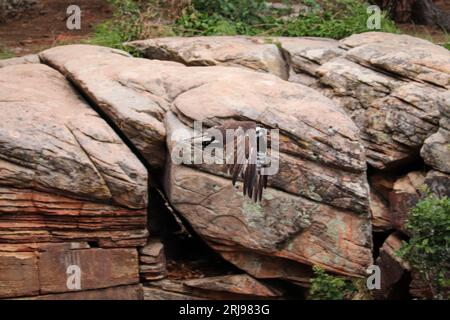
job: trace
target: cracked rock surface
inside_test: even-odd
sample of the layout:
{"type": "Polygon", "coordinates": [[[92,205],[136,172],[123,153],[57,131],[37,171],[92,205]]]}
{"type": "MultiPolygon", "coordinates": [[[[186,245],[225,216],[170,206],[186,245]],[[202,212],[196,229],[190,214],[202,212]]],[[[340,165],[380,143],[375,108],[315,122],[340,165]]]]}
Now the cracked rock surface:
{"type": "MultiPolygon", "coordinates": [[[[279,297],[285,294],[270,279],[281,279],[308,288],[314,264],[334,273],[354,277],[365,277],[367,267],[373,263],[373,232],[397,232],[385,242],[379,264],[388,270],[394,261],[388,246],[406,233],[404,226],[409,210],[419,201],[422,183],[439,195],[449,195],[450,174],[450,95],[450,52],[427,41],[406,36],[374,32],[353,36],[339,41],[318,38],[208,37],[150,39],[126,44],[141,51],[147,58],[135,58],[122,51],[98,46],[74,45],[55,47],[26,58],[4,60],[0,64],[0,270],[7,280],[0,280],[0,297],[33,296],[37,298],[143,297],[139,281],[146,282],[143,292],[146,299],[176,298],[183,299],[262,297],[279,297]],[[193,121],[202,121],[204,127],[211,127],[229,119],[254,121],[279,132],[279,170],[269,181],[261,203],[255,204],[242,195],[240,181],[234,188],[224,165],[176,164],[173,157],[179,142],[194,135],[193,121]],[[166,210],[160,214],[180,216],[191,228],[186,233],[197,234],[213,256],[226,265],[225,271],[198,273],[170,255],[174,247],[162,234],[148,235],[147,217],[158,211],[158,200],[166,210]],[[65,292],[65,277],[49,272],[55,265],[63,275],[66,263],[81,262],[84,268],[105,266],[107,271],[88,278],[86,292],[65,292]],[[149,189],[162,199],[148,199],[149,189]],[[18,271],[23,277],[15,287],[18,271]]],[[[390,290],[402,283],[406,268],[397,268],[385,287],[390,290]]]]}
{"type": "Polygon", "coordinates": [[[280,173],[269,182],[271,189],[261,207],[254,207],[232,188],[224,170],[203,166],[196,168],[166,164],[165,186],[170,203],[186,218],[196,231],[225,257],[232,257],[226,251],[247,251],[274,257],[276,261],[292,261],[310,264],[320,264],[331,270],[347,274],[363,274],[366,265],[370,264],[371,243],[365,156],[358,129],[344,112],[338,109],[330,99],[304,86],[287,82],[273,75],[226,67],[188,67],[179,63],[133,58],[97,47],[87,46],[67,46],[47,50],[40,54],[41,59],[61,71],[105,113],[142,154],[152,169],[164,165],[161,150],[167,146],[169,163],[173,130],[191,127],[194,120],[200,120],[207,126],[212,126],[226,119],[249,119],[280,130],[280,173]],[[322,231],[330,234],[324,237],[319,235],[322,231]]]}
{"type": "Polygon", "coordinates": [[[62,75],[50,67],[40,64],[24,64],[11,66],[0,69],[0,108],[2,112],[0,134],[0,241],[16,242],[50,241],[80,239],[105,241],[104,245],[114,246],[124,242],[139,243],[146,235],[145,229],[147,198],[147,175],[145,169],[135,156],[107,124],[73,89],[62,75]]]}
{"type": "Polygon", "coordinates": [[[280,71],[256,66],[264,63],[269,45],[279,47],[279,58],[284,60],[284,74],[289,74],[289,81],[305,84],[321,92],[332,99],[349,114],[361,130],[367,153],[367,160],[370,165],[381,170],[390,170],[414,161],[419,157],[419,151],[427,138],[431,138],[426,145],[433,145],[433,151],[425,150],[421,153],[430,162],[447,172],[444,162],[448,159],[448,131],[443,124],[439,125],[440,113],[449,109],[448,91],[450,84],[450,55],[447,49],[424,40],[405,35],[399,35],[376,32],[370,32],[351,36],[340,41],[320,38],[296,38],[274,37],[261,38],[239,37],[196,37],[185,39],[167,38],[138,41],[127,44],[139,50],[148,58],[178,61],[190,66],[195,61],[203,61],[202,65],[228,65],[227,61],[216,56],[227,51],[233,51],[233,65],[271,73],[280,77],[280,71]],[[257,59],[260,63],[246,64],[247,60],[257,59]],[[429,152],[433,152],[437,159],[432,161],[432,157],[429,152]]]}
{"type": "Polygon", "coordinates": [[[147,58],[151,59],[177,61],[189,66],[211,66],[218,65],[240,67],[252,70],[271,73],[287,80],[288,76],[288,71],[282,54],[276,44],[270,39],[240,36],[236,37],[218,36],[220,37],[180,37],[160,38],[136,41],[125,44],[139,51],[147,58]]]}

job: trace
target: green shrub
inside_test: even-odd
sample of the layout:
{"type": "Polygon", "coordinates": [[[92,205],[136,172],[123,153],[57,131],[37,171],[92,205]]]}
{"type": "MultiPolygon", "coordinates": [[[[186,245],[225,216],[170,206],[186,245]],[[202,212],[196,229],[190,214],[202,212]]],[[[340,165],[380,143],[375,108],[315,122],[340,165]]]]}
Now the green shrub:
{"type": "MultiPolygon", "coordinates": [[[[280,13],[273,10],[269,12],[265,5],[265,1],[253,0],[240,1],[236,0],[216,0],[212,1],[200,0],[194,0],[193,4],[176,23],[176,32],[181,35],[217,35],[230,34],[280,36],[315,36],[339,39],[355,33],[370,31],[367,27],[367,20],[369,16],[367,12],[367,3],[360,0],[340,0],[334,1],[328,0],[322,1],[320,5],[314,0],[304,1],[311,9],[307,12],[302,13],[297,17],[280,17],[280,13]]],[[[383,14],[381,23],[382,31],[389,32],[397,32],[396,25],[383,14]]]]}
{"type": "Polygon", "coordinates": [[[160,15],[162,8],[158,0],[106,0],[110,3],[114,13],[112,19],[100,24],[95,27],[95,35],[88,43],[117,48],[125,50],[130,50],[122,45],[125,42],[139,39],[150,38],[156,36],[174,36],[170,26],[166,25],[153,23],[160,15]]]}
{"type": "Polygon", "coordinates": [[[313,268],[314,276],[311,280],[311,285],[309,293],[309,299],[314,300],[343,300],[348,298],[352,296],[356,289],[352,283],[340,277],[330,275],[325,272],[322,268],[316,266],[313,268]]]}
{"type": "Polygon", "coordinates": [[[95,37],[88,42],[91,44],[102,45],[104,46],[117,48],[121,47],[123,42],[124,42],[122,34],[118,27],[115,26],[113,22],[108,21],[103,23],[96,26],[94,32],[95,30],[95,37]]]}
{"type": "Polygon", "coordinates": [[[429,286],[429,288],[435,299],[441,299],[448,298],[450,283],[449,277],[450,273],[449,267],[450,263],[450,199],[446,197],[440,199],[434,195],[430,194],[423,199],[411,210],[406,224],[406,228],[410,236],[409,242],[404,244],[398,254],[409,262],[411,266],[419,272],[422,278],[429,286]]]}
{"type": "Polygon", "coordinates": [[[266,2],[263,0],[192,0],[192,6],[186,9],[181,17],[175,23],[175,30],[180,36],[209,35],[253,35],[262,31],[257,27],[263,24],[266,19],[266,2]]]}
{"type": "Polygon", "coordinates": [[[0,60],[15,57],[15,54],[13,53],[9,50],[5,48],[0,47],[0,60]]]}
{"type": "MultiPolygon", "coordinates": [[[[314,0],[304,0],[303,3],[309,6],[310,10],[301,14],[297,17],[283,16],[290,12],[290,8],[280,10],[268,9],[265,0],[192,0],[191,5],[187,5],[188,1],[183,2],[172,9],[162,0],[108,0],[114,10],[114,16],[111,20],[96,26],[94,38],[89,43],[124,49],[123,42],[154,37],[178,35],[182,36],[207,35],[250,35],[273,36],[312,36],[327,37],[339,39],[353,34],[367,31],[367,4],[362,0],[323,0],[319,2],[314,0]]],[[[383,15],[382,20],[382,31],[395,32],[395,25],[383,15]]]]}
{"type": "Polygon", "coordinates": [[[110,4],[113,10],[114,15],[112,19],[100,24],[95,27],[95,37],[88,42],[92,44],[100,45],[117,48],[122,48],[122,43],[128,41],[136,39],[139,34],[139,19],[141,12],[140,3],[136,0],[107,0],[110,4]]]}
{"type": "Polygon", "coordinates": [[[200,35],[204,36],[217,35],[240,35],[244,34],[249,35],[258,33],[258,30],[243,22],[236,22],[229,20],[218,14],[209,15],[195,10],[189,11],[191,12],[186,13],[179,19],[177,21],[174,29],[177,34],[181,36],[193,36],[200,35]]]}
{"type": "MultiPolygon", "coordinates": [[[[367,27],[367,20],[369,16],[367,13],[367,4],[361,1],[355,0],[339,0],[334,2],[325,1],[322,10],[313,10],[309,13],[302,14],[296,19],[292,19],[280,24],[274,31],[275,35],[286,36],[309,36],[326,37],[338,39],[346,37],[352,34],[370,31],[367,27]]],[[[396,32],[395,24],[384,15],[382,15],[381,26],[383,32],[396,32]]]]}
{"type": "Polygon", "coordinates": [[[195,9],[208,15],[219,14],[226,19],[237,22],[244,22],[250,24],[258,23],[262,21],[262,17],[266,8],[266,0],[193,0],[192,3],[195,9]]]}

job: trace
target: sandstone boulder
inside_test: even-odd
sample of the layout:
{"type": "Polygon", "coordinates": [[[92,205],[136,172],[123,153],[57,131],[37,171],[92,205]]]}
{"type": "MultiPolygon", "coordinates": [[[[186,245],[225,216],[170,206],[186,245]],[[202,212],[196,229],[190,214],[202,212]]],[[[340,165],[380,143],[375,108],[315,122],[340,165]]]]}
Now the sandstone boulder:
{"type": "Polygon", "coordinates": [[[425,183],[428,187],[430,191],[439,197],[450,197],[450,175],[438,171],[430,170],[427,174],[425,179],[425,183]]]}
{"type": "Polygon", "coordinates": [[[435,169],[445,173],[450,174],[450,91],[447,91],[443,99],[440,110],[441,116],[439,124],[439,130],[434,134],[428,137],[425,141],[421,151],[421,155],[425,162],[427,164],[435,169]]]}
{"type": "Polygon", "coordinates": [[[378,231],[388,230],[393,228],[405,232],[405,223],[408,217],[410,211],[425,194],[428,191],[439,197],[449,196],[450,184],[450,175],[439,171],[431,170],[427,172],[423,171],[412,171],[405,175],[401,176],[378,174],[371,176],[369,180],[371,189],[370,204],[370,208],[372,215],[373,230],[378,231]]]}
{"type": "Polygon", "coordinates": [[[317,72],[321,83],[332,88],[333,92],[328,94],[351,115],[356,124],[361,128],[362,136],[366,143],[368,163],[378,169],[392,169],[406,163],[410,163],[418,159],[418,153],[424,141],[438,129],[439,117],[439,108],[445,104],[443,97],[444,89],[419,83],[409,82],[386,75],[381,71],[368,68],[346,58],[337,58],[321,66],[317,72]]]}
{"type": "Polygon", "coordinates": [[[116,129],[124,134],[153,167],[163,166],[165,153],[164,141],[165,131],[162,121],[165,113],[169,107],[165,95],[164,87],[147,88],[134,80],[144,74],[151,76],[160,76],[159,72],[153,68],[151,64],[145,67],[141,60],[132,58],[125,52],[108,48],[83,45],[57,47],[43,51],[40,55],[42,61],[52,66],[71,79],[75,84],[101,111],[105,116],[113,122],[116,129]]]}
{"type": "Polygon", "coordinates": [[[398,178],[398,175],[392,174],[378,173],[374,173],[376,174],[371,174],[368,178],[371,191],[375,192],[385,200],[388,201],[390,192],[393,190],[395,182],[398,178]]]}
{"type": "Polygon", "coordinates": [[[37,268],[37,257],[34,253],[28,252],[21,252],[17,253],[11,252],[0,252],[0,272],[1,276],[0,281],[0,298],[27,296],[37,295],[39,292],[39,276],[37,268]]]}
{"type": "Polygon", "coordinates": [[[418,82],[428,82],[440,87],[447,88],[450,84],[450,54],[447,49],[441,46],[435,45],[428,41],[407,35],[401,35],[377,32],[366,33],[353,35],[341,41],[341,47],[350,49],[348,53],[348,57],[363,64],[371,65],[382,70],[384,70],[418,82]],[[410,50],[412,46],[415,50],[410,50]]]}
{"type": "Polygon", "coordinates": [[[166,166],[166,190],[170,203],[187,219],[197,232],[225,257],[234,252],[262,255],[281,261],[287,260],[297,264],[319,264],[332,271],[352,275],[362,275],[371,260],[371,241],[367,182],[365,177],[366,163],[358,129],[344,112],[335,107],[331,100],[304,86],[286,82],[275,76],[236,68],[224,67],[189,67],[173,62],[131,58],[122,53],[92,46],[67,46],[49,49],[40,54],[42,60],[58,69],[92,100],[135,147],[153,169],[165,165],[161,153],[167,142],[169,161],[174,144],[171,135],[177,129],[189,129],[194,121],[202,121],[207,128],[227,119],[249,119],[280,130],[280,171],[269,183],[271,188],[262,206],[253,206],[232,188],[223,167],[202,165],[198,167],[177,166],[169,162],[166,166]]]}
{"type": "MultiPolygon", "coordinates": [[[[77,45],[52,48],[34,56],[0,62],[0,107],[3,111],[0,129],[0,298],[21,297],[28,299],[72,299],[143,298],[139,278],[145,282],[144,299],[186,299],[275,298],[284,293],[268,284],[279,282],[260,279],[283,279],[308,288],[314,264],[341,275],[363,277],[372,262],[372,230],[383,232],[394,228],[406,233],[404,224],[409,211],[419,201],[421,185],[426,184],[439,196],[449,195],[449,123],[450,53],[426,41],[406,36],[367,32],[340,41],[314,38],[197,37],[152,39],[128,44],[142,51],[148,59],[134,58],[122,51],[97,46],[77,45]],[[261,202],[256,204],[241,195],[241,181],[233,188],[225,165],[175,164],[173,156],[179,142],[196,134],[192,129],[194,121],[202,121],[204,127],[210,127],[231,119],[253,121],[279,131],[279,171],[270,180],[261,202]],[[226,272],[196,277],[166,270],[164,247],[161,241],[148,237],[146,226],[148,187],[154,187],[138,157],[163,183],[169,211],[178,213],[213,250],[247,274],[241,274],[227,263],[226,272]],[[81,289],[69,289],[67,268],[76,264],[82,271],[81,289]],[[400,177],[391,172],[402,165],[417,164],[422,156],[427,171],[414,171],[400,177]],[[367,179],[367,162],[370,167],[370,191],[367,179]]],[[[377,263],[382,270],[382,290],[376,293],[383,300],[398,297],[408,277],[408,266],[395,255],[401,244],[401,233],[394,233],[383,243],[377,263]]]]}
{"type": "Polygon", "coordinates": [[[211,66],[218,65],[239,67],[273,74],[285,80],[300,73],[313,74],[318,67],[325,62],[342,54],[345,50],[339,47],[339,42],[332,39],[308,37],[301,38],[281,37],[209,36],[207,37],[192,37],[184,38],[180,37],[160,38],[134,41],[124,44],[127,46],[137,50],[146,58],[151,59],[166,60],[179,62],[189,66],[211,66]]]}
{"type": "Polygon", "coordinates": [[[181,281],[165,279],[163,280],[155,281],[147,283],[143,288],[144,296],[144,300],[204,300],[209,299],[206,297],[202,297],[192,292],[189,287],[183,285],[181,281]]]}
{"type": "Polygon", "coordinates": [[[145,281],[151,281],[163,279],[166,275],[167,271],[166,266],[166,258],[164,250],[164,245],[157,239],[152,239],[147,242],[146,246],[140,248],[139,253],[140,266],[139,267],[141,279],[145,281]]]}
{"type": "Polygon", "coordinates": [[[389,199],[391,211],[391,224],[398,230],[405,231],[405,223],[410,211],[417,203],[420,200],[422,187],[424,186],[425,180],[425,173],[418,171],[414,171],[398,179],[395,183],[393,189],[389,195],[389,199]]]}
{"type": "Polygon", "coordinates": [[[70,265],[75,265],[79,267],[81,271],[81,285],[78,291],[85,290],[112,287],[120,285],[134,284],[139,282],[138,271],[138,259],[136,249],[129,249],[115,248],[111,249],[91,248],[93,249],[74,250],[68,251],[50,250],[39,254],[39,261],[38,265],[40,284],[40,290],[41,294],[64,292],[70,291],[67,286],[68,277],[67,268],[70,265]]]}
{"type": "Polygon", "coordinates": [[[92,300],[143,300],[143,290],[142,285],[129,285],[125,286],[120,286],[103,289],[99,289],[75,292],[64,293],[56,294],[42,295],[34,297],[25,298],[21,298],[21,300],[82,300],[80,301],[92,300]]]}
{"type": "Polygon", "coordinates": [[[268,72],[280,76],[280,72],[276,69],[249,64],[249,60],[266,55],[269,47],[277,58],[272,58],[278,61],[284,60],[285,73],[289,73],[289,80],[315,88],[331,98],[350,115],[360,129],[366,149],[368,163],[378,169],[389,170],[417,160],[422,147],[422,155],[429,164],[441,171],[448,172],[447,164],[449,159],[447,143],[450,134],[443,124],[439,125],[440,113],[449,110],[448,93],[450,74],[450,54],[448,50],[424,40],[405,35],[371,32],[352,36],[340,41],[330,39],[269,37],[265,38],[233,37],[197,37],[185,39],[174,38],[151,39],[128,44],[142,51],[146,57],[182,62],[187,65],[230,65],[268,72]],[[279,53],[274,52],[274,44],[279,48],[279,53]]]}
{"type": "Polygon", "coordinates": [[[397,299],[408,298],[408,284],[410,280],[410,276],[409,274],[410,268],[409,264],[396,255],[402,245],[402,240],[398,233],[392,233],[385,241],[380,250],[380,254],[375,263],[380,267],[381,277],[381,288],[374,291],[374,298],[386,300],[397,299]]]}
{"type": "Polygon", "coordinates": [[[174,292],[166,291],[161,289],[150,287],[144,287],[143,290],[143,298],[144,300],[155,301],[161,301],[174,300],[185,301],[183,300],[190,301],[203,300],[207,300],[206,298],[202,298],[187,294],[182,294],[174,292]]]}
{"type": "Polygon", "coordinates": [[[181,281],[166,279],[147,283],[144,289],[144,300],[159,300],[163,299],[172,300],[198,300],[202,299],[217,300],[268,299],[274,299],[282,296],[282,292],[251,277],[245,274],[211,277],[181,281]]]}
{"type": "MultiPolygon", "coordinates": [[[[367,214],[358,214],[332,207],[274,189],[268,189],[261,205],[253,204],[232,188],[230,180],[179,166],[171,166],[169,174],[170,184],[167,189],[171,202],[194,227],[195,231],[203,237],[214,248],[228,258],[233,256],[228,255],[228,251],[253,251],[272,256],[290,259],[302,263],[322,265],[329,270],[345,274],[355,275],[362,274],[366,267],[371,261],[370,255],[371,247],[370,223],[367,214]]],[[[231,261],[240,267],[239,260],[231,261]]]]}
{"type": "Polygon", "coordinates": [[[0,68],[6,67],[7,66],[21,64],[25,64],[40,63],[39,55],[35,54],[30,54],[32,55],[28,55],[21,57],[12,58],[0,60],[0,68]]]}
{"type": "Polygon", "coordinates": [[[244,271],[256,278],[263,279],[276,279],[278,278],[285,279],[301,287],[309,287],[311,278],[313,274],[312,268],[308,265],[300,264],[290,259],[275,257],[271,255],[266,255],[255,252],[246,251],[237,249],[232,251],[225,246],[214,245],[224,251],[220,254],[227,260],[230,261],[244,271]]]}
{"type": "Polygon", "coordinates": [[[345,54],[322,65],[317,71],[320,82],[332,88],[334,97],[353,117],[362,130],[367,149],[367,154],[370,164],[379,169],[389,168],[407,162],[414,161],[425,140],[439,129],[439,110],[448,107],[445,96],[449,85],[450,73],[450,53],[446,49],[423,40],[408,36],[373,32],[352,36],[340,41],[340,47],[347,50],[345,54]]]}
{"type": "Polygon", "coordinates": [[[246,37],[227,37],[180,37],[160,38],[135,41],[125,44],[143,53],[144,57],[151,59],[166,60],[180,62],[189,66],[212,66],[216,65],[233,66],[241,67],[262,72],[268,72],[287,80],[288,76],[288,71],[286,63],[282,55],[276,44],[270,39],[246,37]]]}
{"type": "Polygon", "coordinates": [[[70,85],[62,75],[47,66],[39,64],[24,64],[0,68],[0,108],[2,112],[0,131],[0,243],[9,243],[79,241],[96,241],[102,246],[131,246],[143,243],[146,237],[147,175],[145,169],[136,157],[114,132],[70,85]]]}
{"type": "Polygon", "coordinates": [[[372,223],[374,231],[379,231],[388,230],[392,228],[391,221],[391,214],[388,202],[383,199],[377,192],[371,190],[370,197],[370,210],[372,217],[372,223]]]}
{"type": "Polygon", "coordinates": [[[64,243],[58,244],[42,243],[40,244],[20,244],[1,246],[0,251],[0,270],[2,275],[0,279],[0,298],[17,297],[44,296],[50,294],[76,292],[82,297],[84,291],[126,285],[133,285],[139,283],[138,268],[138,257],[136,249],[118,248],[107,249],[95,248],[90,248],[87,243],[64,243]],[[78,271],[70,268],[77,267],[78,271]]]}
{"type": "Polygon", "coordinates": [[[289,81],[297,82],[310,85],[319,82],[315,80],[317,70],[322,64],[340,56],[346,51],[339,47],[339,42],[336,40],[324,38],[306,37],[278,37],[276,38],[271,38],[273,42],[277,43],[287,58],[291,71],[289,81]],[[304,81],[309,79],[311,83],[304,83],[304,81]],[[299,75],[304,76],[299,79],[299,75]]]}
{"type": "MultiPolygon", "coordinates": [[[[166,189],[171,203],[193,226],[195,231],[201,235],[205,240],[225,258],[256,277],[274,277],[269,270],[262,271],[261,266],[277,266],[270,260],[285,263],[286,259],[308,264],[319,264],[333,271],[348,274],[361,274],[370,260],[370,227],[367,214],[352,212],[355,207],[344,210],[325,204],[327,197],[321,197],[321,201],[305,194],[294,194],[275,189],[277,179],[276,175],[270,183],[274,188],[267,191],[261,205],[253,204],[232,187],[223,170],[222,177],[216,176],[212,168],[204,168],[209,173],[201,173],[194,169],[172,164],[167,170],[166,189]],[[351,252],[346,250],[347,244],[338,242],[343,232],[347,233],[346,240],[351,240],[351,252]],[[255,274],[248,261],[254,257],[258,258],[255,262],[260,268],[255,274]],[[351,261],[358,250],[358,261],[351,261]],[[241,254],[248,258],[240,259],[235,253],[241,254]],[[260,259],[265,256],[267,261],[264,265],[260,259]],[[278,257],[271,260],[270,256],[278,257]],[[354,227],[348,229],[345,225],[354,227]],[[334,253],[340,252],[338,257],[334,253]]],[[[187,129],[174,114],[169,113],[166,118],[169,152],[176,145],[176,141],[171,140],[172,133],[187,129]]],[[[200,113],[180,102],[177,106],[179,114],[182,109],[185,114],[179,116],[181,120],[187,116],[196,118],[209,116],[206,108],[200,113]]],[[[284,278],[299,277],[298,273],[289,275],[282,272],[291,268],[279,263],[279,276],[284,278]]],[[[280,168],[283,168],[283,152],[280,156],[280,168]]],[[[225,111],[228,105],[213,109],[225,111]]],[[[277,121],[280,128],[285,124],[281,121],[277,121]]]]}
{"type": "Polygon", "coordinates": [[[234,275],[214,277],[190,280],[184,282],[184,285],[199,291],[204,292],[213,291],[211,292],[225,293],[223,298],[227,298],[227,294],[234,297],[238,296],[259,297],[271,298],[278,297],[282,294],[276,290],[265,285],[248,275],[244,274],[234,275]]]}
{"type": "MultiPolygon", "coordinates": [[[[335,109],[331,101],[310,89],[282,81],[275,77],[233,68],[211,67],[186,67],[176,63],[144,60],[125,57],[114,52],[105,52],[104,48],[89,46],[67,46],[49,49],[41,53],[41,58],[66,74],[86,95],[96,95],[97,106],[107,114],[116,114],[123,113],[123,118],[112,117],[113,123],[122,129],[124,134],[144,156],[149,165],[153,165],[160,149],[143,146],[148,140],[146,130],[127,132],[128,123],[133,123],[135,119],[152,131],[158,131],[153,127],[159,120],[151,110],[156,104],[163,106],[165,110],[171,109],[191,126],[193,120],[203,120],[206,127],[219,123],[219,117],[230,117],[234,111],[241,119],[248,118],[261,122],[269,127],[277,128],[279,123],[285,124],[284,135],[294,135],[295,139],[288,139],[280,145],[280,150],[290,150],[285,160],[286,172],[281,174],[288,179],[297,180],[293,184],[280,179],[276,184],[290,192],[301,193],[317,200],[332,203],[339,207],[363,210],[367,208],[367,191],[364,183],[360,184],[365,168],[364,154],[358,139],[358,131],[344,113],[335,109]],[[316,161],[344,169],[351,177],[341,176],[339,171],[320,166],[324,173],[323,177],[315,177],[312,173],[316,161]],[[320,179],[315,185],[323,183],[326,187],[318,189],[301,183],[306,180],[311,182],[315,179],[320,179]],[[303,117],[304,113],[309,113],[309,119],[297,124],[295,117],[303,117]],[[118,101],[113,105],[107,104],[98,98],[102,93],[105,100],[118,101]],[[293,166],[301,166],[301,172],[292,173],[293,166]],[[133,109],[138,105],[145,110],[138,114],[133,109]],[[212,116],[202,116],[202,112],[210,109],[212,116]],[[125,97],[131,94],[135,95],[131,104],[125,97]],[[321,120],[325,113],[328,118],[325,122],[321,120]],[[335,137],[331,143],[326,140],[331,136],[335,137]],[[297,157],[305,158],[302,164],[297,157]],[[319,111],[317,107],[321,105],[324,109],[319,111]],[[284,108],[291,114],[285,115],[284,108]],[[343,125],[335,128],[335,123],[343,125]],[[103,80],[93,79],[100,76],[103,80]],[[192,109],[191,103],[197,107],[192,109]]],[[[158,144],[165,146],[166,130],[161,122],[164,135],[158,135],[158,144]]],[[[160,161],[155,165],[164,165],[160,161]]]]}

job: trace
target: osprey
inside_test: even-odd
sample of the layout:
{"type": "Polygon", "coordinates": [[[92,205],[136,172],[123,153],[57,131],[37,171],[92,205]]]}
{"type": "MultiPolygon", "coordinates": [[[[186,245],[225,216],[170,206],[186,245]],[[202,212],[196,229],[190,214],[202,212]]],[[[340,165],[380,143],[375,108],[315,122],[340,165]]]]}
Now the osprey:
{"type": "Polygon", "coordinates": [[[226,153],[226,161],[228,172],[232,177],[232,183],[234,187],[239,177],[243,180],[243,194],[256,202],[261,201],[263,190],[267,188],[268,176],[266,169],[270,166],[270,159],[267,152],[268,141],[267,134],[268,130],[260,125],[250,121],[237,121],[231,120],[225,122],[221,125],[212,127],[204,132],[201,136],[192,138],[192,142],[195,144],[200,142],[203,150],[209,146],[213,146],[217,143],[218,146],[225,147],[226,153]],[[226,139],[231,135],[232,139],[226,139]]]}

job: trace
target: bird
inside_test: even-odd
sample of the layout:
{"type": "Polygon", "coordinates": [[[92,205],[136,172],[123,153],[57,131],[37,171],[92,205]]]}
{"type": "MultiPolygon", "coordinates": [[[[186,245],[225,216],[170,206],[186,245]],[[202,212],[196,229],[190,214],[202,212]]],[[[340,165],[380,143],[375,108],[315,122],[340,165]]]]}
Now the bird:
{"type": "Polygon", "coordinates": [[[268,131],[264,126],[252,121],[248,121],[228,120],[219,125],[214,126],[204,131],[200,136],[196,136],[192,138],[192,145],[201,145],[203,151],[208,147],[225,147],[226,153],[226,157],[225,161],[228,171],[232,178],[232,185],[235,187],[239,177],[243,182],[243,194],[257,203],[262,201],[263,190],[267,188],[268,182],[268,174],[266,169],[269,167],[271,162],[268,153],[268,131]]]}

